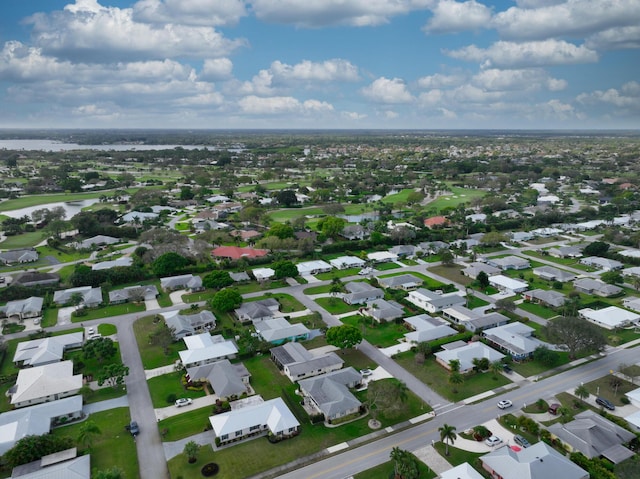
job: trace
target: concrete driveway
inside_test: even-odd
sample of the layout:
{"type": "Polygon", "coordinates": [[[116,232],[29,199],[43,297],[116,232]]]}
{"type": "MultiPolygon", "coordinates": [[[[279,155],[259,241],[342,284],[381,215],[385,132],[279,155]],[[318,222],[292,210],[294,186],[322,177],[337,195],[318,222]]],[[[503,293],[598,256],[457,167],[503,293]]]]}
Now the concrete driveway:
{"type": "Polygon", "coordinates": [[[58,312],[58,316],[57,325],[59,326],[68,325],[72,323],[71,318],[72,312],[76,310],[75,306],[70,307],[60,308],[58,312]]]}

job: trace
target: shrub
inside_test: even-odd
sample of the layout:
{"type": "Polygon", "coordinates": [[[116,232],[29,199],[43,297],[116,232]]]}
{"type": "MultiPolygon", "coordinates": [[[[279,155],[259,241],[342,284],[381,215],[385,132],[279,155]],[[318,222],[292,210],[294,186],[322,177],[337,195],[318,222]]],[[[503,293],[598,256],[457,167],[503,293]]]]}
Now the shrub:
{"type": "Polygon", "coordinates": [[[172,393],[170,394],[168,394],[166,398],[166,402],[169,404],[174,404],[177,399],[177,398],[176,394],[172,393]]]}

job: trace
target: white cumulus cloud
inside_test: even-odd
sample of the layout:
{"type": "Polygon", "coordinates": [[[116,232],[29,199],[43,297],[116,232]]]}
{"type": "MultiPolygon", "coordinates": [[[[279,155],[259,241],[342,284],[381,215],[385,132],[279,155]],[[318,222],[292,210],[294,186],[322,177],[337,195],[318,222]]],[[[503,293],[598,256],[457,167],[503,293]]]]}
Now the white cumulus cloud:
{"type": "Polygon", "coordinates": [[[635,26],[617,27],[608,29],[587,37],[585,45],[590,48],[600,50],[637,49],[640,48],[640,25],[635,26]]]}
{"type": "Polygon", "coordinates": [[[285,83],[292,82],[321,82],[344,81],[350,82],[359,80],[358,68],[346,60],[340,59],[333,59],[320,62],[313,62],[306,60],[294,65],[290,65],[277,61],[271,63],[270,70],[276,79],[285,83]]]}
{"type": "Polygon", "coordinates": [[[457,2],[453,0],[441,0],[433,9],[433,16],[422,29],[427,33],[432,34],[459,32],[469,30],[475,30],[488,27],[491,20],[492,12],[490,8],[474,0],[470,0],[465,2],[457,2]]]}
{"type": "Polygon", "coordinates": [[[461,75],[445,75],[438,73],[436,74],[419,78],[417,83],[420,88],[428,89],[433,88],[437,88],[457,86],[463,83],[466,79],[461,75]]]}
{"type": "Polygon", "coordinates": [[[222,25],[234,25],[243,17],[248,15],[244,0],[139,0],[133,7],[133,19],[145,23],[177,23],[191,25],[213,26],[222,25]]]}
{"type": "Polygon", "coordinates": [[[295,113],[307,114],[316,112],[333,111],[333,106],[328,103],[316,100],[308,100],[301,102],[295,98],[289,96],[259,97],[254,95],[250,95],[239,100],[238,104],[243,113],[253,115],[279,115],[295,113]]]}
{"type": "Polygon", "coordinates": [[[486,69],[481,71],[473,77],[473,83],[478,86],[486,90],[493,91],[512,91],[517,90],[521,91],[536,90],[543,88],[553,91],[557,91],[566,88],[567,84],[566,80],[551,78],[547,72],[542,69],[535,69],[515,69],[511,70],[491,69],[486,69]]]}
{"type": "Polygon", "coordinates": [[[499,41],[485,49],[472,45],[451,51],[444,51],[451,57],[462,60],[481,63],[485,67],[522,67],[564,65],[596,62],[598,58],[598,53],[582,45],[578,46],[562,40],[548,39],[548,40],[519,43],[503,41],[499,41]]]}
{"type": "Polygon", "coordinates": [[[377,79],[368,86],[364,87],[361,91],[364,96],[377,103],[398,104],[411,102],[413,98],[404,81],[398,78],[390,79],[383,77],[377,79]]]}
{"type": "Polygon", "coordinates": [[[231,78],[233,68],[233,64],[231,60],[227,58],[218,58],[216,59],[205,59],[201,72],[199,76],[201,80],[213,81],[231,78]]]}

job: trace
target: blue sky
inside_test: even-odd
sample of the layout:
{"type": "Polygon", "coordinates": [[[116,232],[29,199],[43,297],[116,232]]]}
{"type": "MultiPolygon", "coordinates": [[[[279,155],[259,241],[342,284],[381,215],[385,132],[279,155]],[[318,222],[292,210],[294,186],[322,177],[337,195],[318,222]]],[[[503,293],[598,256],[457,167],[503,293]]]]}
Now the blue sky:
{"type": "Polygon", "coordinates": [[[228,0],[3,0],[0,18],[0,127],[103,128],[507,128],[583,129],[638,128],[640,116],[640,1],[634,0],[228,0]]]}

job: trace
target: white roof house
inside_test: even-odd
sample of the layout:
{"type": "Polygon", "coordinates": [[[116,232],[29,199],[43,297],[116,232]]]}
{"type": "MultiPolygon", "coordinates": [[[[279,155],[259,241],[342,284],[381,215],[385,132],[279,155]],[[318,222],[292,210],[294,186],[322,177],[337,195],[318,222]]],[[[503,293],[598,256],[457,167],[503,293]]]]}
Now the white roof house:
{"type": "Polygon", "coordinates": [[[466,462],[444,472],[440,473],[440,479],[484,479],[483,476],[474,469],[466,462]]]}
{"type": "Polygon", "coordinates": [[[329,263],[334,267],[338,269],[344,269],[362,267],[366,262],[358,257],[350,256],[343,256],[330,260],[329,263]]]}
{"type": "Polygon", "coordinates": [[[300,323],[291,324],[284,317],[279,317],[253,322],[256,331],[264,340],[273,344],[280,344],[286,341],[292,341],[305,340],[309,338],[310,330],[304,324],[300,323]]]}
{"type": "Polygon", "coordinates": [[[368,253],[367,257],[369,260],[375,263],[389,262],[394,261],[398,259],[397,255],[388,251],[380,251],[376,252],[368,253]]]}
{"type": "Polygon", "coordinates": [[[405,319],[404,322],[410,326],[414,331],[405,334],[405,338],[410,342],[417,343],[429,341],[456,334],[457,332],[455,329],[451,328],[445,320],[438,318],[434,318],[426,314],[420,314],[422,315],[413,316],[405,319]]]}
{"type": "Polygon", "coordinates": [[[640,312],[640,298],[636,297],[626,297],[623,301],[623,305],[625,308],[632,309],[632,310],[640,312]]]}
{"type": "Polygon", "coordinates": [[[4,313],[5,316],[10,319],[16,317],[21,320],[28,318],[38,317],[41,316],[44,300],[43,298],[33,296],[25,299],[9,301],[5,306],[0,307],[0,312],[4,313]]]}
{"type": "Polygon", "coordinates": [[[576,276],[575,274],[550,266],[545,265],[533,269],[533,274],[538,276],[543,279],[553,281],[565,282],[574,280],[576,276]]]}
{"type": "Polygon", "coordinates": [[[204,333],[215,327],[216,323],[216,318],[214,314],[206,309],[194,314],[184,315],[177,310],[173,310],[162,314],[164,318],[166,326],[171,329],[174,339],[178,340],[197,333],[204,333]]]}
{"type": "Polygon", "coordinates": [[[581,264],[593,267],[598,268],[605,271],[610,271],[617,270],[623,268],[624,264],[616,260],[595,256],[589,256],[591,257],[582,258],[580,261],[581,264]]]}
{"type": "Polygon", "coordinates": [[[30,463],[13,469],[12,474],[12,478],[29,479],[90,479],[91,475],[91,457],[89,453],[78,457],[76,447],[70,450],[70,457],[66,457],[68,451],[63,451],[42,457],[36,464],[30,463]],[[24,473],[21,471],[24,467],[24,473]]]}
{"type": "Polygon", "coordinates": [[[466,299],[456,292],[443,294],[439,294],[424,288],[420,288],[410,292],[406,299],[410,302],[430,313],[435,313],[456,305],[461,305],[466,303],[466,299]]]}
{"type": "Polygon", "coordinates": [[[257,281],[261,281],[266,280],[275,276],[275,271],[271,268],[256,268],[252,270],[252,272],[257,281]]]}
{"type": "Polygon", "coordinates": [[[519,360],[532,356],[539,343],[531,339],[534,329],[520,322],[514,322],[505,325],[485,330],[483,334],[488,342],[496,346],[500,349],[510,354],[514,359],[519,360]]]}
{"type": "Polygon", "coordinates": [[[499,268],[503,270],[514,269],[518,270],[522,269],[526,269],[530,267],[530,262],[526,259],[513,255],[499,258],[491,258],[487,260],[487,263],[492,266],[499,268]]]}
{"type": "Polygon", "coordinates": [[[609,330],[627,326],[633,323],[637,323],[640,318],[640,314],[635,313],[615,306],[611,306],[598,310],[594,310],[590,308],[583,308],[578,311],[579,317],[587,320],[597,325],[609,330]]]}
{"type": "Polygon", "coordinates": [[[77,332],[69,334],[38,339],[22,342],[18,344],[13,358],[13,362],[22,366],[39,366],[55,362],[61,361],[65,350],[76,347],[81,347],[83,343],[83,332],[77,332]]]}
{"type": "Polygon", "coordinates": [[[53,420],[59,417],[80,416],[82,412],[83,401],[80,395],[65,398],[36,405],[26,408],[17,409],[0,414],[0,456],[8,450],[19,440],[26,436],[33,435],[43,435],[49,433],[52,425],[53,420]]]}
{"type": "Polygon", "coordinates": [[[180,360],[185,368],[212,363],[219,360],[234,358],[238,351],[235,343],[231,340],[227,340],[221,335],[217,335],[213,336],[208,333],[204,333],[192,336],[185,336],[183,339],[188,349],[179,352],[180,360]]]}
{"type": "Polygon", "coordinates": [[[504,359],[505,355],[487,346],[483,343],[478,341],[469,343],[461,347],[449,350],[445,350],[435,353],[436,359],[441,365],[448,369],[450,368],[449,362],[452,360],[458,360],[460,363],[460,372],[464,373],[472,370],[474,365],[472,361],[476,358],[486,358],[492,363],[504,359]]]}
{"type": "Polygon", "coordinates": [[[103,302],[101,287],[82,286],[64,290],[56,291],[53,297],[53,302],[62,305],[69,302],[74,294],[79,293],[82,297],[82,303],[87,307],[92,307],[97,306],[103,302]]]}
{"type": "Polygon", "coordinates": [[[74,395],[82,388],[82,374],[73,375],[73,361],[64,361],[20,370],[17,379],[16,384],[11,395],[11,404],[17,408],[29,406],[74,395]]]}
{"type": "Polygon", "coordinates": [[[529,288],[529,284],[525,281],[508,277],[503,275],[489,276],[489,283],[493,286],[504,292],[517,293],[525,291],[529,288]]]}
{"type": "Polygon", "coordinates": [[[128,256],[124,256],[114,260],[106,261],[98,263],[92,265],[91,269],[95,271],[98,270],[103,270],[110,269],[116,267],[130,267],[133,263],[133,259],[128,256]]]}
{"type": "Polygon", "coordinates": [[[295,434],[298,430],[300,424],[281,398],[256,403],[254,398],[251,404],[236,410],[232,402],[232,411],[209,417],[216,440],[223,444],[235,441],[250,435],[258,436],[256,433],[266,434],[270,433],[276,436],[284,437],[295,434]]]}
{"type": "Polygon", "coordinates": [[[137,221],[142,222],[148,219],[156,219],[159,215],[158,213],[133,211],[126,214],[121,217],[121,221],[125,223],[129,223],[137,221]]]}
{"type": "Polygon", "coordinates": [[[630,400],[631,404],[638,408],[640,408],[640,388],[637,388],[629,392],[625,393],[625,396],[630,400]]]}
{"type": "Polygon", "coordinates": [[[296,266],[300,275],[312,275],[331,271],[332,265],[324,261],[320,260],[316,260],[314,261],[310,261],[299,263],[296,266]]]}
{"type": "Polygon", "coordinates": [[[199,276],[191,274],[182,275],[160,278],[161,290],[170,291],[180,289],[186,289],[192,291],[203,290],[202,282],[202,278],[199,276]]]}

